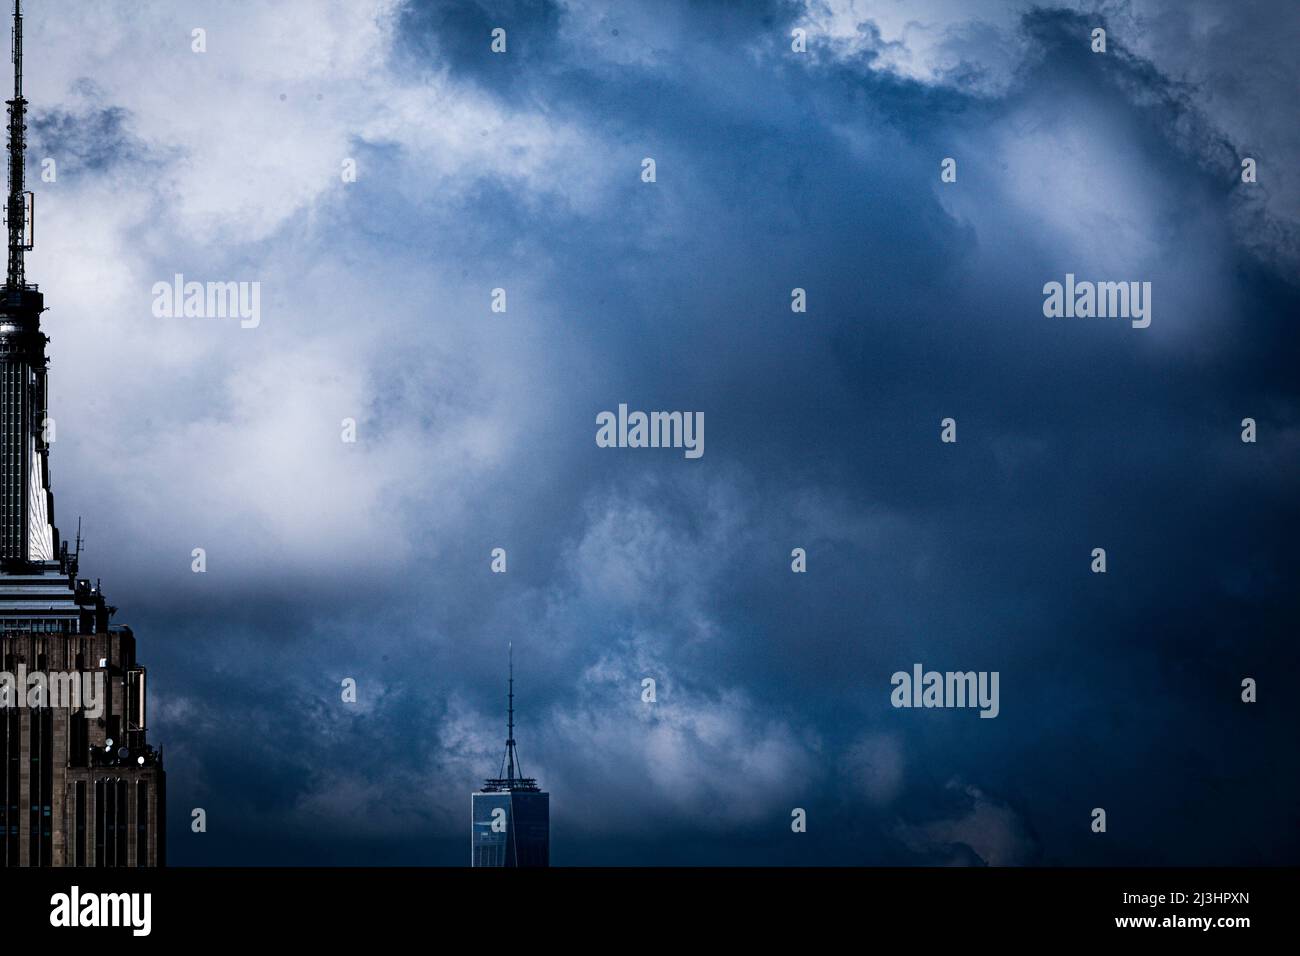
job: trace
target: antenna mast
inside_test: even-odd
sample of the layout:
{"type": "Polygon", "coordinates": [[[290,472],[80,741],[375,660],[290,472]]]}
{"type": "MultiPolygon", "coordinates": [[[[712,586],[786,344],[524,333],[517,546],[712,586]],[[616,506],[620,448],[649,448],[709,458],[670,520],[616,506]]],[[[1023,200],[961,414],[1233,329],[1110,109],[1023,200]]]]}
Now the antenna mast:
{"type": "Polygon", "coordinates": [[[498,771],[499,776],[485,780],[483,792],[539,792],[539,788],[534,778],[525,777],[517,755],[514,734],[513,683],[513,642],[509,643],[508,712],[507,737],[505,751],[502,756],[498,771]]]}
{"type": "Polygon", "coordinates": [[[509,642],[508,716],[508,730],[507,747],[508,769],[507,778],[513,786],[515,779],[515,742],[513,736],[513,644],[509,642]]]}
{"type": "Polygon", "coordinates": [[[32,247],[28,226],[27,206],[29,194],[25,193],[25,113],[27,102],[22,93],[22,26],[21,0],[15,0],[12,40],[12,59],[14,67],[14,98],[8,101],[9,129],[8,143],[9,157],[8,185],[9,191],[6,214],[8,229],[8,258],[7,287],[11,290],[21,290],[25,283],[24,252],[32,247]]]}

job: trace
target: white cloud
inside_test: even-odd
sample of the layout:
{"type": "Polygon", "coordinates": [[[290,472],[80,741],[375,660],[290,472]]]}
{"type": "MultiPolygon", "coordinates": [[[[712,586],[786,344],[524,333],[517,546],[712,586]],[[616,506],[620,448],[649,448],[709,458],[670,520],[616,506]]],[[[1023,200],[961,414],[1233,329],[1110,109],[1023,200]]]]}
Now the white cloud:
{"type": "Polygon", "coordinates": [[[639,830],[666,820],[695,830],[728,832],[768,818],[775,824],[812,791],[818,776],[819,737],[771,714],[740,687],[728,686],[725,676],[686,675],[677,680],[678,667],[652,649],[655,640],[648,636],[609,652],[585,672],[576,690],[576,699],[550,714],[546,746],[553,777],[569,796],[566,811],[592,832],[639,830]],[[641,699],[642,677],[656,678],[656,701],[648,704],[641,699]],[[609,798],[622,793],[627,801],[609,798]],[[600,781],[587,778],[598,772],[600,781]]]}
{"type": "Polygon", "coordinates": [[[810,44],[826,39],[837,56],[872,56],[871,66],[903,78],[925,83],[959,82],[968,91],[989,95],[1004,93],[1027,48],[1017,29],[1020,15],[1030,4],[1007,3],[1002,0],[930,0],[902,3],[891,0],[805,0],[805,12],[799,23],[809,31],[810,44]]]}
{"type": "MultiPolygon", "coordinates": [[[[60,425],[52,462],[58,519],[66,534],[69,514],[88,513],[98,541],[150,541],[150,548],[120,556],[116,585],[149,580],[197,546],[208,547],[214,563],[253,582],[272,565],[281,573],[320,575],[404,558],[421,532],[402,520],[413,496],[440,504],[427,523],[447,527],[478,497],[484,475],[501,466],[560,376],[547,376],[546,342],[528,328],[506,337],[484,323],[485,278],[459,276],[455,233],[426,250],[402,245],[390,222],[374,218],[340,177],[341,162],[365,144],[397,147],[396,158],[360,164],[360,177],[392,176],[385,192],[426,204],[430,215],[454,220],[478,183],[496,183],[530,207],[549,202],[568,212],[592,209],[610,175],[597,137],[538,108],[510,105],[434,69],[414,77],[392,72],[397,2],[149,6],[84,3],[27,16],[28,93],[33,121],[65,109],[75,121],[121,108],[127,153],[104,166],[59,154],[59,139],[34,148],[61,161],[58,182],[38,183],[37,244],[27,272],[48,294],[53,415],[60,425]],[[151,286],[180,272],[192,280],[261,282],[263,323],[255,330],[214,319],[157,319],[150,314],[151,286]],[[358,419],[358,443],[340,442],[341,419],[358,419]],[[206,28],[208,53],[191,52],[190,29],[206,28]],[[396,247],[377,269],[372,248],[396,247]]],[[[549,307],[537,292],[544,260],[513,267],[509,293],[539,320],[549,307]]],[[[490,224],[465,220],[462,231],[481,235],[490,224]]]]}
{"type": "MultiPolygon", "coordinates": [[[[1035,8],[1075,11],[1108,28],[1109,55],[1131,54],[1152,64],[1209,124],[1194,124],[1182,146],[1230,184],[1239,180],[1239,159],[1251,155],[1262,164],[1259,184],[1234,189],[1233,198],[1237,240],[1265,259],[1290,271],[1300,264],[1300,171],[1286,159],[1300,150],[1300,135],[1289,99],[1278,93],[1300,85],[1300,67],[1291,51],[1297,12],[1262,0],[1225,9],[1218,3],[1189,3],[1182,0],[958,0],[806,0],[802,23],[838,57],[867,57],[871,68],[921,83],[952,86],[982,96],[1000,96],[1012,89],[1019,66],[1035,53],[1020,28],[1021,18],[1035,8]],[[1225,142],[1236,150],[1225,155],[1225,142]]],[[[1067,117],[1071,104],[1060,104],[1061,120],[1049,130],[1037,125],[1023,138],[1007,132],[1018,128],[1013,116],[1002,124],[1003,149],[1011,137],[1009,176],[1024,186],[1050,170],[1052,194],[1026,193],[1027,207],[1067,216],[1081,230],[1085,224],[1119,243],[1114,257],[1121,258],[1152,225],[1142,218],[1152,205],[1135,184],[1141,164],[1125,152],[1129,135],[1100,136],[1077,127],[1077,118],[1067,117]],[[1111,212],[1103,213],[1088,198],[1105,196],[1111,212]]],[[[1176,136],[1188,131],[1170,123],[1176,136]]]]}

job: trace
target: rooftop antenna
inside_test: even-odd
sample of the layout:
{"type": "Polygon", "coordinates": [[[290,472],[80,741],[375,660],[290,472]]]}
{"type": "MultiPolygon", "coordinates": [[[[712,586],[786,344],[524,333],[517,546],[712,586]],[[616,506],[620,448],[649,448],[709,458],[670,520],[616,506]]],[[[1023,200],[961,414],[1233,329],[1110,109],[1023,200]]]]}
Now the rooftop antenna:
{"type": "Polygon", "coordinates": [[[513,786],[515,779],[515,768],[516,764],[515,743],[513,736],[513,645],[510,641],[508,645],[509,659],[508,704],[508,733],[507,744],[508,774],[507,778],[513,786]]]}
{"type": "Polygon", "coordinates": [[[513,700],[513,642],[509,647],[508,709],[508,726],[506,746],[500,765],[499,776],[485,781],[484,792],[520,791],[529,792],[538,792],[539,788],[534,778],[525,777],[516,752],[516,742],[514,737],[513,700]]]}
{"type": "Polygon", "coordinates": [[[8,141],[9,161],[8,178],[9,192],[6,211],[8,230],[8,256],[7,289],[22,290],[25,284],[24,252],[33,248],[34,195],[25,190],[25,113],[27,102],[22,93],[22,25],[21,0],[15,0],[12,39],[12,60],[14,67],[14,97],[7,101],[9,120],[8,141]]]}

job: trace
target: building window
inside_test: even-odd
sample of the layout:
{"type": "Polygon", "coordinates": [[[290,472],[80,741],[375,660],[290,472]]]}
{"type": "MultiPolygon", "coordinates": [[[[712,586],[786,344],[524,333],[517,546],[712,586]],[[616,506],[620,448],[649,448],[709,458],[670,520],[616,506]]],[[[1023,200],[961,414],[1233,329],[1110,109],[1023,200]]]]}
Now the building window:
{"type": "Polygon", "coordinates": [[[149,817],[148,794],[148,784],[144,781],[137,781],[136,817],[136,867],[144,867],[149,865],[148,858],[148,821],[149,817]]]}
{"type": "Polygon", "coordinates": [[[105,780],[100,779],[95,781],[94,829],[95,835],[95,865],[101,867],[107,865],[105,852],[108,816],[106,813],[107,789],[105,780]]]}
{"type": "Polygon", "coordinates": [[[128,815],[127,781],[119,778],[116,782],[116,810],[117,814],[116,829],[116,846],[114,856],[114,865],[124,867],[128,865],[127,849],[129,836],[128,815]]]}
{"type": "Polygon", "coordinates": [[[77,781],[74,790],[76,820],[75,825],[75,852],[74,861],[75,865],[80,867],[86,865],[86,825],[87,821],[86,806],[87,787],[85,781],[77,781]]]}

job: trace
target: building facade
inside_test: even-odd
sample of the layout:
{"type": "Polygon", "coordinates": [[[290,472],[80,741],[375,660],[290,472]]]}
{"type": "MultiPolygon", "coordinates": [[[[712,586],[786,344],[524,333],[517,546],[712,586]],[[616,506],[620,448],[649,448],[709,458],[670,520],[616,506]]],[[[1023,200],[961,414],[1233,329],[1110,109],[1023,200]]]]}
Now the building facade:
{"type": "Polygon", "coordinates": [[[473,867],[549,867],[549,793],[516,789],[500,791],[482,791],[472,794],[473,833],[473,867]]]}
{"type": "Polygon", "coordinates": [[[22,94],[22,0],[15,0],[13,34],[14,98],[8,101],[8,270],[0,298],[0,864],[7,866],[157,866],[165,863],[165,778],[160,751],[147,744],[147,671],[137,662],[135,639],[129,627],[109,624],[116,609],[107,603],[98,584],[77,577],[81,536],[71,550],[55,525],[49,470],[46,337],[41,330],[44,295],[25,279],[24,253],[33,247],[34,194],[25,190],[26,102],[22,94]]]}

